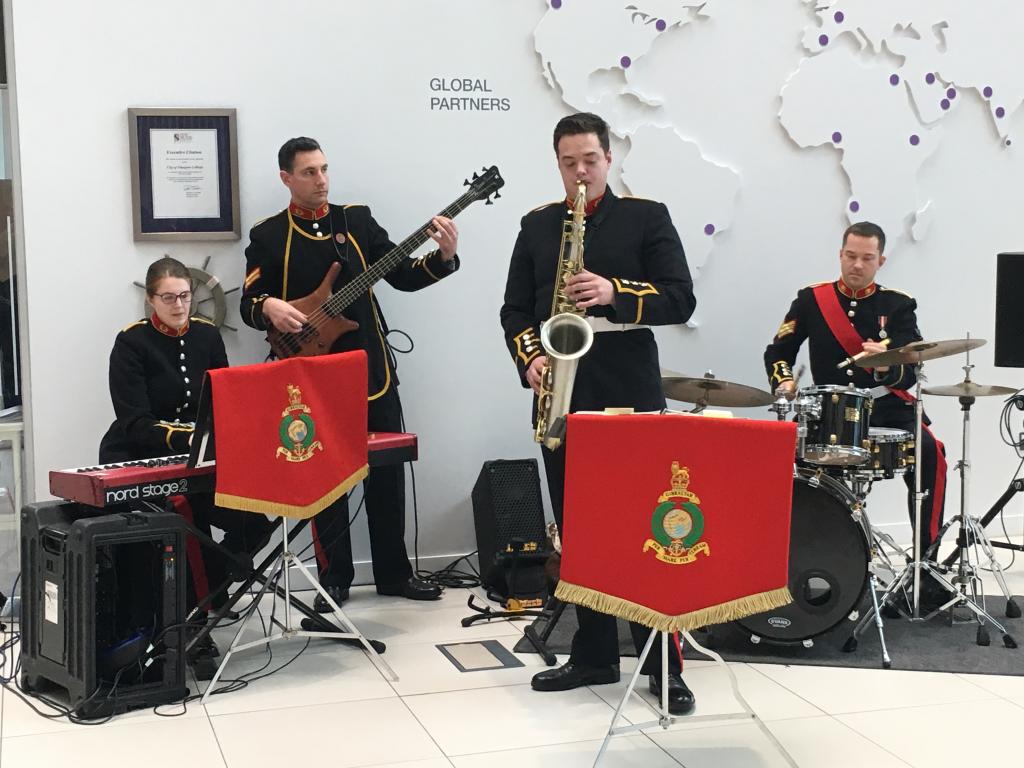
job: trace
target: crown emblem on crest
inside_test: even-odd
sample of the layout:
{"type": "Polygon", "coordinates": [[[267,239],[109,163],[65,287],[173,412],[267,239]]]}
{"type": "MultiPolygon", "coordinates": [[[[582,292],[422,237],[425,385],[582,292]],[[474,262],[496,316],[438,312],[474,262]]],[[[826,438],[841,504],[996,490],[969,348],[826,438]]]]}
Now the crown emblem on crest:
{"type": "Polygon", "coordinates": [[[292,406],[301,405],[301,390],[297,385],[288,384],[286,388],[288,393],[289,403],[292,406]]]}
{"type": "Polygon", "coordinates": [[[660,495],[652,517],[651,530],[653,537],[644,543],[643,551],[654,550],[659,561],[675,565],[694,562],[699,554],[711,555],[708,543],[700,540],[704,531],[704,516],[699,506],[700,500],[689,488],[690,478],[689,467],[681,465],[679,461],[673,461],[671,465],[670,489],[660,495]]]}

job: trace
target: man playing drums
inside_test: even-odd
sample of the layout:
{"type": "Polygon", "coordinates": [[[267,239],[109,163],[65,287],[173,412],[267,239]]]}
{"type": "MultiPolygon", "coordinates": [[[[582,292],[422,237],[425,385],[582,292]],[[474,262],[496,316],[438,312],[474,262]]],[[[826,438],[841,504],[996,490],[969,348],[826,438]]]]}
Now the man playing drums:
{"type": "MultiPolygon", "coordinates": [[[[884,264],[885,233],[871,222],[858,222],[845,230],[839,256],[841,275],[839,280],[807,286],[799,291],[775,337],[765,350],[764,360],[771,387],[791,400],[798,394],[791,370],[803,341],[808,339],[811,369],[816,385],[846,385],[869,390],[874,398],[870,421],[872,426],[890,427],[915,433],[914,397],[907,391],[917,382],[913,366],[903,365],[872,369],[849,365],[841,369],[837,366],[849,357],[851,344],[869,354],[885,351],[887,345],[896,348],[922,339],[917,327],[915,300],[905,293],[875,284],[875,274],[884,264]]],[[[922,491],[925,495],[921,507],[921,551],[925,553],[935,539],[942,523],[946,478],[945,450],[926,425],[922,427],[922,491]]],[[[944,591],[932,580],[927,578],[921,586],[922,611],[932,610],[943,602],[944,591]]],[[[912,526],[914,519],[914,467],[905,473],[912,526]]]]}

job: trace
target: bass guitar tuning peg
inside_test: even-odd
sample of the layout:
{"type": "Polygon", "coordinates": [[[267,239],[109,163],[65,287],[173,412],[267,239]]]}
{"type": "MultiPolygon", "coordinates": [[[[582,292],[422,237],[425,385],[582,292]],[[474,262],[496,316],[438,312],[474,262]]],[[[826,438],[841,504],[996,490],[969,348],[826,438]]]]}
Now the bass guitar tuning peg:
{"type": "Polygon", "coordinates": [[[500,192],[496,191],[495,191],[493,196],[495,197],[493,198],[499,198],[501,197],[500,192]]]}
{"type": "Polygon", "coordinates": [[[475,173],[472,175],[472,179],[475,181],[479,179],[479,174],[475,173]]]}
{"type": "Polygon", "coordinates": [[[464,180],[464,186],[470,186],[470,181],[468,180],[464,180]]]}
{"type": "Polygon", "coordinates": [[[492,205],[493,203],[492,199],[489,197],[485,199],[485,205],[492,205]]]}

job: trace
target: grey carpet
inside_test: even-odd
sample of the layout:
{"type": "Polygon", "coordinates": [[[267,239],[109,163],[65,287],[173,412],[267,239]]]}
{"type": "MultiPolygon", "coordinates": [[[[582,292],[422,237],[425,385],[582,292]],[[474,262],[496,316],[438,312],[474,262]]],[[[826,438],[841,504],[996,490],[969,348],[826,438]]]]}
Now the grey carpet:
{"type": "MultiPolygon", "coordinates": [[[[951,624],[949,614],[945,612],[927,622],[911,622],[901,619],[884,619],[886,641],[893,669],[1003,675],[1024,675],[1024,648],[1012,649],[1005,647],[1000,633],[990,627],[991,645],[985,647],[976,645],[977,623],[951,624]]],[[[855,625],[851,622],[845,622],[839,627],[814,639],[813,647],[774,644],[764,641],[756,645],[751,643],[749,634],[734,624],[719,625],[710,631],[694,632],[694,639],[720,653],[727,661],[870,668],[881,668],[881,657],[878,633],[872,622],[860,636],[856,650],[848,653],[841,650],[855,625]]],[[[556,653],[568,653],[577,625],[574,609],[570,606],[556,623],[548,642],[549,649],[556,653]]],[[[1018,643],[1024,646],[1024,619],[1005,618],[1005,599],[1001,596],[987,598],[988,609],[1018,643]]],[[[636,656],[627,626],[619,620],[620,655],[636,656]]],[[[513,649],[520,653],[536,652],[525,636],[513,649]]],[[[540,618],[533,623],[539,635],[543,630],[546,619],[540,618]]],[[[704,658],[691,649],[686,658],[704,658]]],[[[1024,606],[1024,600],[1018,595],[1015,600],[1019,606],[1024,606]]]]}

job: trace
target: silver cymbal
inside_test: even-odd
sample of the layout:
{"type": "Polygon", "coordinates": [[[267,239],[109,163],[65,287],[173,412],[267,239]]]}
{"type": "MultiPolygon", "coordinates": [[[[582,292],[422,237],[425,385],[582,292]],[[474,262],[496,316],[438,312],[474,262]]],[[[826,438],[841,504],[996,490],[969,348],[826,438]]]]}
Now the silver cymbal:
{"type": "Polygon", "coordinates": [[[921,341],[883,352],[863,357],[854,363],[859,367],[882,367],[901,364],[915,364],[926,361],[963,353],[981,346],[987,343],[985,339],[969,338],[933,342],[921,341]]]}
{"type": "Polygon", "coordinates": [[[984,385],[969,381],[965,381],[950,385],[941,385],[923,388],[923,394],[940,396],[965,397],[1007,396],[1019,391],[1011,387],[995,385],[984,385]]]}
{"type": "Polygon", "coordinates": [[[753,387],[710,377],[691,377],[679,375],[662,376],[662,386],[666,398],[689,403],[738,408],[766,406],[775,401],[775,397],[769,392],[753,387]]]}

